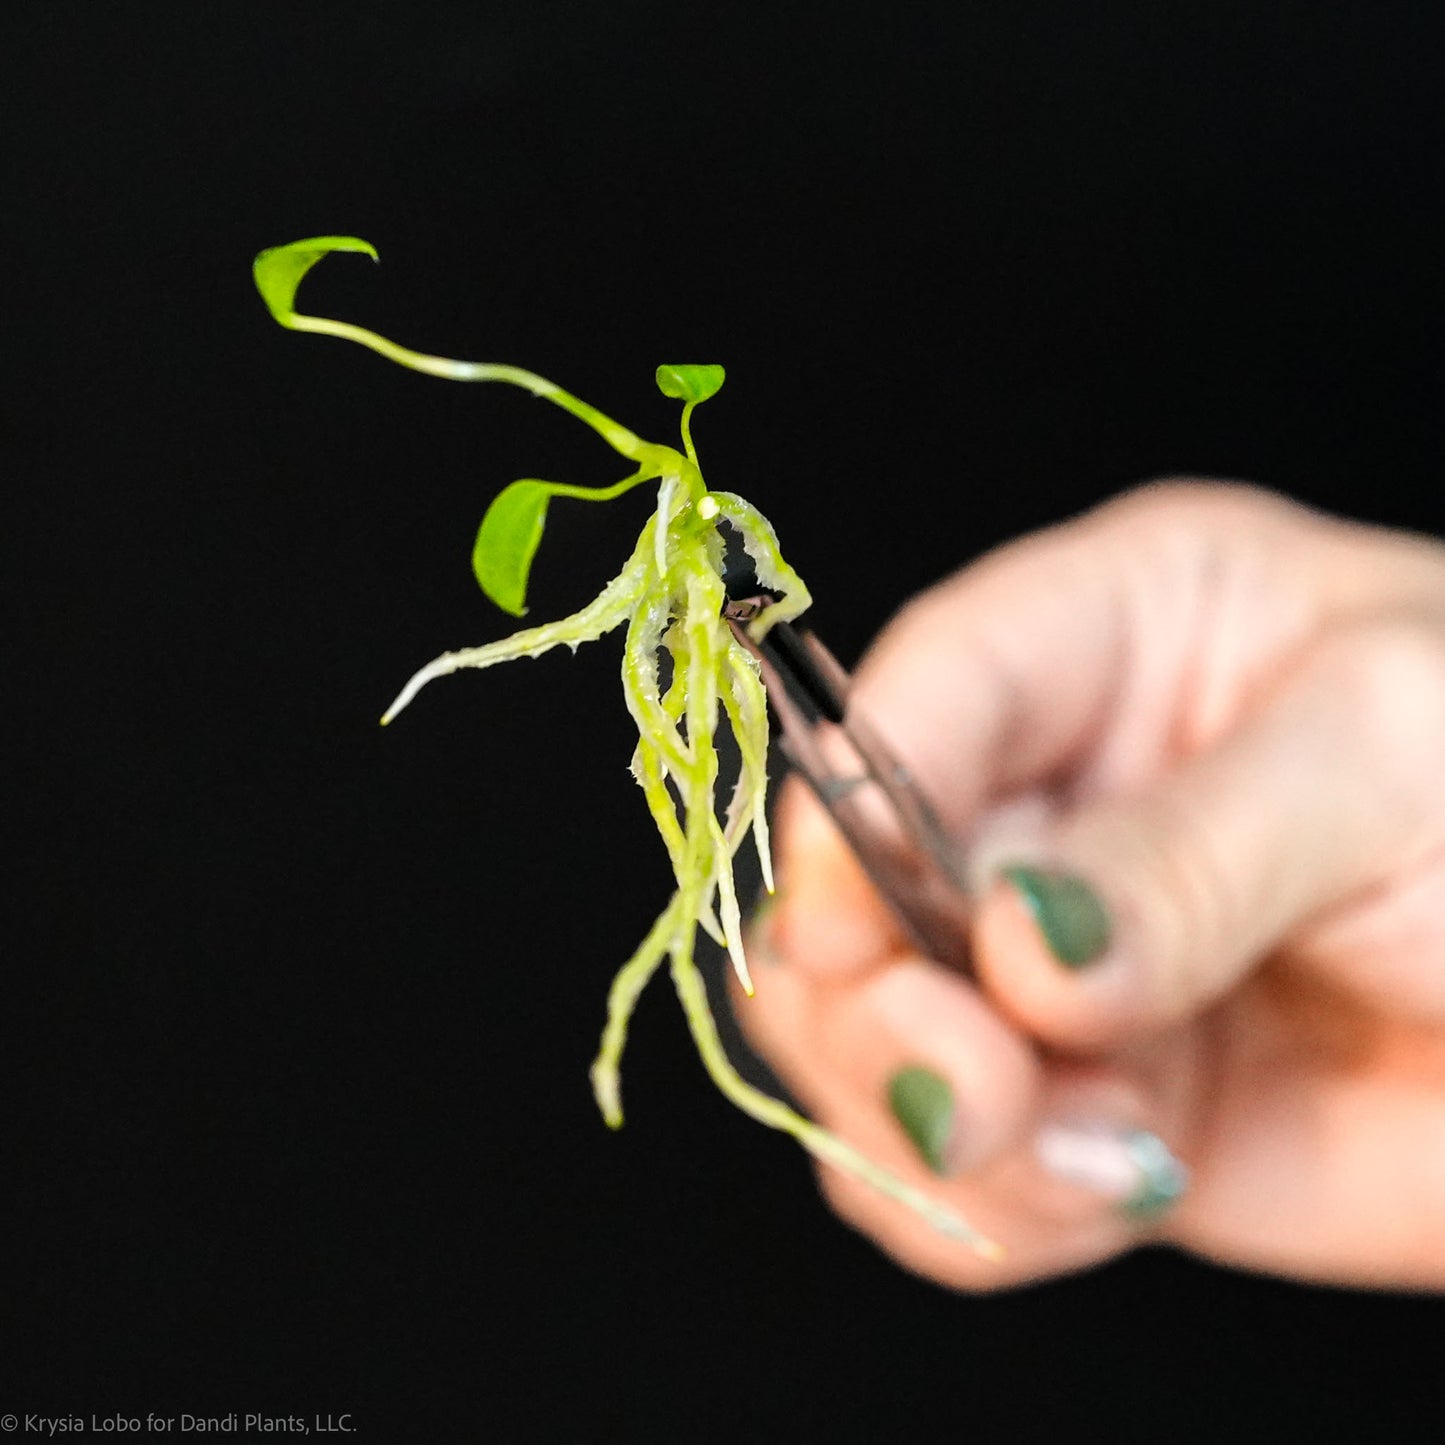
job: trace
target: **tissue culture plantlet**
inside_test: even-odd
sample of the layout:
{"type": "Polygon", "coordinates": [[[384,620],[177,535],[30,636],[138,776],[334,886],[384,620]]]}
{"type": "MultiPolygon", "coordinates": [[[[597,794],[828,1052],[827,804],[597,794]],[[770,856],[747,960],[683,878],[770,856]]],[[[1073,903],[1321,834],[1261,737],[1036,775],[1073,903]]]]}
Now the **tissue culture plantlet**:
{"type": "Polygon", "coordinates": [[[752,995],[731,860],[751,831],[767,888],[773,891],[765,806],[768,724],[765,694],[756,660],[737,640],[723,615],[725,542],[719,522],[734,529],[763,589],[777,598],[749,623],[753,639],[804,612],[811,600],[803,581],[782,556],[774,530],[762,514],[739,496],[706,488],[691,435],[693,410],[722,387],[725,372],[720,365],[662,365],[655,376],[662,393],[682,402],[681,449],[646,441],[540,375],[510,365],[468,362],[419,353],[351,323],[298,314],[294,293],[309,269],[331,252],[378,253],[360,238],[327,235],[268,249],[254,260],[255,283],[275,320],[289,329],[355,341],[406,367],[451,380],[508,382],[550,401],[584,422],[635,468],[611,487],[591,488],[534,479],[516,480],[499,493],[483,516],[473,550],[473,569],[484,592],[506,613],[523,616],[530,569],[553,497],[604,501],[645,483],[657,483],[657,503],[624,567],[591,603],[567,618],[524,629],[496,642],[442,654],[412,676],[381,719],[388,724],[436,677],[594,640],[625,623],[622,690],[640,737],[630,765],[670,857],[676,891],[638,948],[613,979],[599,1053],[590,1070],[594,1095],[608,1125],[621,1126],[620,1063],[630,1017],[641,991],[665,959],[703,1064],[719,1091],[755,1120],[791,1135],[818,1159],[850,1173],[914,1210],[940,1231],[988,1255],[998,1250],[955,1212],[915,1189],[834,1135],[742,1079],[725,1054],[693,954],[699,926],[726,949],[746,993],[752,995]],[[715,803],[720,761],[714,743],[721,709],[740,755],[739,778],[722,818],[715,803]],[[672,663],[665,683],[659,660],[665,652],[672,663]]]}

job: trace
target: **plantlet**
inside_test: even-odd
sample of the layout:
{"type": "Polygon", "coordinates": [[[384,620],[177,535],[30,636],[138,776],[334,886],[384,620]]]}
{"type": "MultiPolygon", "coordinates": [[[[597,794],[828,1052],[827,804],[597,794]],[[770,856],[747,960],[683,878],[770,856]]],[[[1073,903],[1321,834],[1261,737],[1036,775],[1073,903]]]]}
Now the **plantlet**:
{"type": "Polygon", "coordinates": [[[916,1211],[942,1232],[992,1256],[999,1251],[953,1212],[740,1077],[724,1053],[693,951],[699,926],[727,950],[744,990],[752,994],[731,860],[752,832],[767,888],[772,890],[765,807],[768,718],[758,665],[724,620],[724,523],[736,533],[762,587],[777,598],[749,623],[754,639],[806,610],[811,598],[802,580],[782,557],[774,530],[761,513],[735,494],[707,490],[690,433],[693,411],[722,387],[725,372],[719,365],[663,365],[655,375],[662,393],[681,402],[681,450],[643,439],[532,371],[506,365],[468,362],[419,353],[350,323],[303,315],[294,310],[295,291],[310,268],[331,252],[359,252],[377,260],[375,248],[358,238],[327,235],[263,251],[254,262],[255,285],[282,327],[350,339],[414,370],[457,381],[504,381],[546,399],[583,421],[634,468],[613,486],[595,489],[535,479],[516,480],[496,497],[482,519],[473,551],[473,568],[484,593],[514,617],[524,614],[528,578],[552,497],[604,501],[645,483],[657,483],[657,503],[624,567],[591,603],[572,615],[482,646],[443,654],[412,676],[381,719],[389,724],[428,682],[443,675],[591,641],[625,624],[623,692],[640,736],[631,765],[670,858],[676,886],[671,900],[612,983],[600,1050],[590,1072],[595,1098],[608,1125],[622,1125],[619,1067],[630,1017],[641,991],[665,958],[704,1066],[721,1093],[754,1119],[791,1135],[817,1158],[856,1176],[916,1211]],[[714,744],[721,710],[737,742],[741,772],[722,818],[715,803],[720,761],[714,744]],[[664,653],[671,661],[666,683],[659,662],[664,653]]]}

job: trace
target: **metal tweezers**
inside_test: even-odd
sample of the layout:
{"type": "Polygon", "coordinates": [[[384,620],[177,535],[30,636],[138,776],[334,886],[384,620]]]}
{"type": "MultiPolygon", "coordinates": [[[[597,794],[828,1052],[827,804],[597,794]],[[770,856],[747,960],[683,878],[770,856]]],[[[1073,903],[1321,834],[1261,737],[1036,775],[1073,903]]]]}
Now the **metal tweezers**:
{"type": "Polygon", "coordinates": [[[938,961],[972,977],[973,967],[967,940],[970,905],[961,856],[912,776],[857,711],[847,706],[851,677],[815,635],[784,622],[774,624],[760,642],[749,637],[748,622],[779,597],[759,585],[755,575],[740,567],[728,567],[728,598],[723,614],[740,644],[759,662],[769,700],[781,725],[783,751],[825,808],[874,884],[921,949],[938,961]]]}

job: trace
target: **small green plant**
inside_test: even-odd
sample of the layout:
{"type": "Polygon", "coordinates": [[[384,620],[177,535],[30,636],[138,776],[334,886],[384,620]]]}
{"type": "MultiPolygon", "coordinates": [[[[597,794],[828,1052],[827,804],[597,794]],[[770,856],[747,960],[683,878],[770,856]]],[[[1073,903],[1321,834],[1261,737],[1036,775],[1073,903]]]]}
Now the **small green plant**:
{"type": "Polygon", "coordinates": [[[591,641],[625,624],[623,691],[640,736],[631,766],[671,860],[676,887],[671,900],[611,985],[606,1023],[590,1079],[605,1122],[621,1126],[620,1064],[630,1017],[643,987],[666,959],[702,1062],[719,1090],[750,1117],[791,1135],[817,1158],[852,1174],[923,1215],[936,1229],[990,1256],[999,1251],[955,1213],[740,1077],[723,1050],[693,951],[699,926],[726,948],[744,989],[751,995],[732,862],[750,831],[754,838],[766,886],[772,891],[765,805],[768,722],[764,689],[755,659],[737,640],[723,616],[725,542],[719,522],[734,529],[763,589],[780,599],[762,609],[749,625],[754,639],[806,610],[811,598],[801,578],[784,560],[770,522],[739,496],[706,488],[691,435],[692,412],[721,388],[725,372],[720,365],[662,365],[655,378],[664,395],[682,402],[680,450],[643,439],[541,376],[510,365],[468,362],[419,353],[350,323],[299,314],[294,295],[307,272],[330,252],[356,252],[378,259],[373,246],[355,237],[325,236],[267,249],[254,260],[255,282],[274,319],[286,328],[352,340],[414,370],[453,380],[505,382],[547,399],[584,422],[634,468],[612,486],[595,489],[535,479],[514,481],[495,498],[482,519],[473,551],[474,572],[484,592],[507,613],[522,616],[530,571],[552,497],[604,501],[645,483],[657,483],[657,505],[624,567],[591,603],[567,618],[522,630],[494,643],[443,654],[414,674],[381,719],[388,724],[436,677],[591,641]],[[720,708],[737,742],[741,773],[722,818],[715,803],[720,763],[715,744],[720,708]],[[671,663],[664,683],[661,655],[671,663]]]}

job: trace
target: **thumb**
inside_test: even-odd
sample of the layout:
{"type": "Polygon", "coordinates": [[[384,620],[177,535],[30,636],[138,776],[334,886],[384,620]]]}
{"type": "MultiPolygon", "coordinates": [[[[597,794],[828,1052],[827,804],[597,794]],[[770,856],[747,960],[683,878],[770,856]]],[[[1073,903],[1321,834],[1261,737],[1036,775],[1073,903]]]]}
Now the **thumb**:
{"type": "Polygon", "coordinates": [[[1445,645],[1423,629],[1379,624],[1354,629],[1313,646],[1263,701],[1213,745],[1130,792],[1085,801],[1061,814],[1039,842],[999,861],[974,926],[980,976],[997,1003],[1036,1036],[1064,1047],[1105,1047],[1197,1011],[1225,993],[1290,934],[1335,905],[1360,897],[1439,850],[1445,824],[1445,645]]]}

